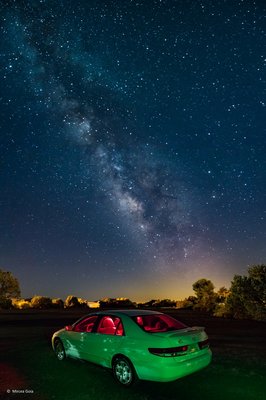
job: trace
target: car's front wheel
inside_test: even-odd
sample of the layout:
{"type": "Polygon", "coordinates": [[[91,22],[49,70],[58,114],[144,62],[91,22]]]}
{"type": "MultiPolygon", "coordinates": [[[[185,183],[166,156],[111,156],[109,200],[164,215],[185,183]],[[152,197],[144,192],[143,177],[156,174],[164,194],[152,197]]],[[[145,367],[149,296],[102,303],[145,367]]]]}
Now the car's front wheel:
{"type": "Polygon", "coordinates": [[[116,380],[122,385],[127,387],[130,386],[137,381],[137,376],[134,367],[130,361],[126,358],[122,356],[119,356],[114,359],[112,368],[113,374],[116,380]]]}
{"type": "Polygon", "coordinates": [[[61,361],[65,359],[66,357],[65,350],[62,342],[60,341],[62,340],[58,340],[55,342],[54,349],[55,353],[58,360],[61,361]]]}

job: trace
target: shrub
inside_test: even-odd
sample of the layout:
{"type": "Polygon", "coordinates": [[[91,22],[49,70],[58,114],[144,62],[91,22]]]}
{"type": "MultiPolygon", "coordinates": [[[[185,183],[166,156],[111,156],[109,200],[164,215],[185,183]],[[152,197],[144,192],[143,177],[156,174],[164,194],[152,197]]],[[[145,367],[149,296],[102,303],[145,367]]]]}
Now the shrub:
{"type": "Polygon", "coordinates": [[[80,304],[77,297],[72,295],[69,295],[66,299],[64,305],[65,308],[75,308],[80,307],[80,304]]]}
{"type": "Polygon", "coordinates": [[[52,299],[52,307],[55,308],[61,309],[64,308],[64,304],[63,300],[59,298],[54,298],[56,299],[52,299]]]}
{"type": "Polygon", "coordinates": [[[31,307],[33,308],[40,309],[44,309],[51,308],[52,306],[52,301],[49,297],[41,296],[34,296],[31,300],[31,307]]]}
{"type": "Polygon", "coordinates": [[[27,309],[31,308],[31,302],[27,300],[23,299],[12,299],[12,304],[14,308],[19,309],[27,309]]]}

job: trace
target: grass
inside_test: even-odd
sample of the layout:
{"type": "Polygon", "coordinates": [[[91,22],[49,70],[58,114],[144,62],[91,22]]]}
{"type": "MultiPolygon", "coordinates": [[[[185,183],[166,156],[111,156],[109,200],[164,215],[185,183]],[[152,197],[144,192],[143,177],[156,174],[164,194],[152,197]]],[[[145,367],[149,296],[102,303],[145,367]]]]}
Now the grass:
{"type": "MultiPolygon", "coordinates": [[[[0,331],[1,348],[0,357],[0,365],[6,365],[15,372],[13,386],[19,383],[20,387],[5,387],[2,376],[2,390],[1,399],[62,400],[156,400],[175,400],[179,399],[208,400],[265,400],[266,386],[265,380],[266,372],[265,360],[263,353],[265,346],[263,339],[264,335],[265,324],[246,321],[233,321],[233,323],[207,317],[204,323],[212,341],[213,362],[204,370],[171,383],[142,382],[134,388],[128,389],[119,386],[114,380],[109,370],[87,363],[69,359],[60,363],[55,357],[50,345],[50,339],[52,332],[58,328],[58,316],[55,312],[53,315],[44,312],[40,314],[20,313],[16,314],[0,315],[0,322],[2,327],[0,331]],[[35,393],[15,394],[5,392],[9,389],[32,389],[35,393]]],[[[76,319],[74,315],[65,313],[59,317],[59,327],[76,319]]],[[[184,314],[182,320],[186,319],[197,318],[195,314],[184,314]]],[[[201,316],[198,315],[198,325],[201,325],[201,316]]]]}

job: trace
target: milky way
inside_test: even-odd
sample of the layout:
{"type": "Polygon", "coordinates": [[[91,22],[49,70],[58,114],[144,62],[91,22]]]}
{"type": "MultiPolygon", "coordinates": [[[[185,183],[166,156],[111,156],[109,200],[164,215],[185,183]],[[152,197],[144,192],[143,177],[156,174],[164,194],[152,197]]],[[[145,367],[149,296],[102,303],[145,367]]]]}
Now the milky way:
{"type": "MultiPolygon", "coordinates": [[[[60,115],[65,126],[66,135],[82,148],[80,156],[85,158],[89,170],[99,179],[101,192],[110,200],[109,207],[113,207],[119,223],[124,219],[131,232],[141,237],[144,248],[150,248],[154,256],[170,256],[173,261],[178,257],[186,255],[199,231],[198,222],[195,218],[189,184],[186,184],[182,168],[167,160],[167,154],[161,155],[155,147],[142,140],[131,138],[133,133],[120,132],[123,128],[122,124],[128,121],[121,121],[120,111],[125,114],[130,111],[122,109],[121,104],[111,101],[116,92],[112,84],[107,83],[104,95],[100,94],[104,82],[108,82],[107,73],[89,54],[83,54],[81,49],[76,50],[76,38],[68,45],[75,50],[65,57],[55,44],[48,54],[42,41],[36,46],[33,36],[34,28],[31,23],[25,24],[13,14],[9,17],[14,19],[22,37],[16,37],[16,42],[22,50],[22,54],[32,71],[30,84],[34,93],[44,98],[46,106],[55,114],[60,115]],[[71,83],[62,76],[55,76],[55,71],[62,69],[62,62],[64,71],[70,71],[71,83]],[[73,82],[79,82],[79,93],[75,96],[75,89],[71,90],[73,82]],[[92,71],[87,78],[88,59],[92,71]]],[[[56,31],[53,35],[59,35],[56,31]]]]}
{"type": "Polygon", "coordinates": [[[100,277],[114,282],[121,275],[125,282],[154,274],[158,278],[170,274],[212,274],[221,282],[231,274],[263,259],[265,252],[263,241],[265,230],[265,204],[261,190],[265,177],[263,147],[265,143],[263,117],[265,102],[263,95],[265,55],[263,51],[263,25],[264,7],[258,2],[192,2],[189,8],[187,2],[153,1],[151,9],[147,2],[69,2],[65,5],[52,1],[6,1],[2,7],[4,41],[1,45],[2,91],[2,129],[5,134],[1,142],[3,170],[1,180],[4,189],[1,196],[4,214],[3,264],[19,270],[18,263],[6,248],[14,241],[18,247],[18,257],[38,276],[45,270],[57,276],[71,275],[71,266],[78,269],[82,277],[95,279],[96,287],[101,288],[100,277]],[[99,277],[94,274],[95,267],[99,272],[99,277]]]}

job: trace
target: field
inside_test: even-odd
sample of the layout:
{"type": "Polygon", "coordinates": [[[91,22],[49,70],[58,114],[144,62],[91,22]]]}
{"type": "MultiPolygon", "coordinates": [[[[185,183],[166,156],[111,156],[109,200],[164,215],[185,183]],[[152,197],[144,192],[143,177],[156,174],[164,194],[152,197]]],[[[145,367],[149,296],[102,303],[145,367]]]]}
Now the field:
{"type": "Polygon", "coordinates": [[[83,314],[79,311],[26,311],[8,311],[0,313],[0,399],[61,400],[165,400],[189,399],[198,400],[266,400],[266,323],[261,322],[232,320],[209,317],[205,315],[181,310],[167,310],[174,316],[189,325],[196,325],[205,326],[210,339],[213,356],[213,360],[210,366],[199,372],[174,382],[166,383],[142,382],[134,388],[128,389],[119,386],[114,380],[109,371],[91,364],[69,359],[62,363],[58,362],[53,353],[50,343],[52,333],[67,324],[71,324],[83,314]]]}

